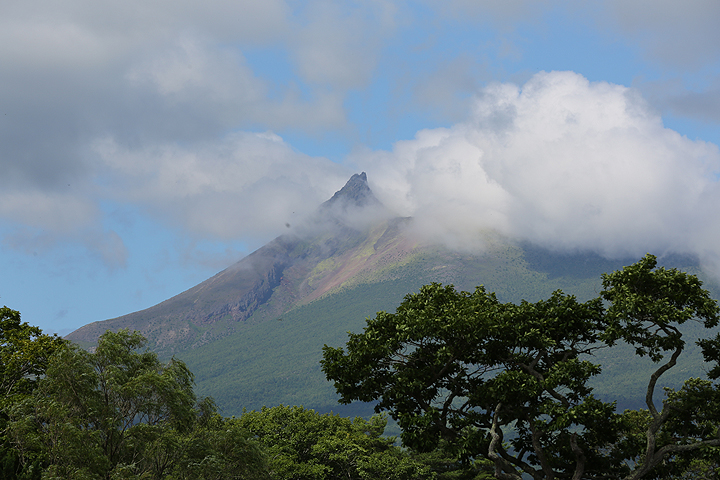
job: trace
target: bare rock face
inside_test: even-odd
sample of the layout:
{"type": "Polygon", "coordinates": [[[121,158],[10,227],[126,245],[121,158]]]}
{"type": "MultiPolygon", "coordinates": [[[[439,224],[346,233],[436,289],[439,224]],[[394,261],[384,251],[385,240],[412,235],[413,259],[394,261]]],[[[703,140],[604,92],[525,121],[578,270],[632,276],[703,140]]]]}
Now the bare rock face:
{"type": "Polygon", "coordinates": [[[371,190],[368,185],[366,173],[362,173],[353,175],[342,189],[337,192],[328,200],[321,205],[321,209],[326,208],[330,208],[338,204],[345,208],[354,207],[367,207],[380,206],[380,203],[371,190]]]}

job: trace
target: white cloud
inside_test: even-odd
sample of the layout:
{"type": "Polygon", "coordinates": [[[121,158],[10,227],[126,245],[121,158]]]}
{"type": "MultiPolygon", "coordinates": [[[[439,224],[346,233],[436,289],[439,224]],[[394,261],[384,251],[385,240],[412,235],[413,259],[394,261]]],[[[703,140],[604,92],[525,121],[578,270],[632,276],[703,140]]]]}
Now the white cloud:
{"type": "MultiPolygon", "coordinates": [[[[0,166],[6,186],[0,194],[0,221],[10,226],[4,242],[16,248],[33,245],[46,250],[50,245],[78,241],[109,264],[122,266],[124,251],[116,234],[103,232],[101,203],[110,197],[132,202],[196,233],[227,238],[241,232],[263,237],[291,219],[291,204],[302,211],[334,191],[323,182],[337,180],[339,167],[295,153],[280,141],[268,140],[259,148],[260,137],[227,134],[244,128],[285,129],[312,133],[346,127],[343,89],[365,81],[374,65],[363,41],[356,42],[351,36],[376,20],[361,21],[338,7],[315,22],[303,23],[287,2],[239,0],[211,2],[154,0],[101,3],[87,0],[49,1],[0,3],[0,166]],[[329,50],[320,40],[327,40],[343,65],[315,65],[315,72],[327,85],[305,87],[259,75],[247,60],[244,49],[276,48],[288,52],[291,78],[301,78],[308,64],[292,65],[293,52],[301,50],[311,58],[313,48],[320,48],[320,57],[329,50]],[[106,147],[99,162],[97,145],[109,145],[101,139],[109,139],[126,164],[117,164],[106,147]],[[351,54],[368,59],[352,63],[351,54]],[[319,174],[322,164],[331,174],[319,174]],[[343,41],[331,41],[336,33],[343,41]],[[336,25],[332,14],[341,15],[336,25]],[[332,36],[323,29],[333,27],[332,36]],[[350,64],[353,71],[341,71],[350,64]]],[[[356,8],[377,13],[373,18],[388,23],[390,9],[377,4],[356,8]]]]}
{"type": "Polygon", "coordinates": [[[217,138],[230,131],[245,128],[292,129],[315,132],[321,129],[337,129],[345,127],[344,89],[368,78],[374,65],[368,42],[353,43],[352,34],[369,22],[358,22],[340,9],[331,10],[342,16],[338,22],[327,12],[317,24],[301,25],[299,18],[284,1],[169,2],[164,0],[118,2],[101,4],[87,0],[50,1],[0,3],[0,150],[0,169],[13,175],[13,179],[36,186],[65,184],[69,177],[88,176],[87,146],[96,139],[110,134],[122,143],[192,142],[217,138]],[[298,86],[294,81],[280,82],[257,74],[247,61],[243,50],[255,48],[277,48],[288,52],[289,59],[301,49],[308,58],[323,58],[330,48],[323,44],[326,39],[342,64],[317,65],[308,60],[296,65],[288,64],[290,78],[302,78],[301,72],[312,71],[331,85],[298,86]],[[336,30],[325,34],[328,25],[336,30]],[[336,43],[331,37],[341,35],[336,43]]]}
{"type": "Polygon", "coordinates": [[[261,238],[280,233],[286,223],[295,224],[341,187],[350,175],[344,168],[325,159],[311,157],[294,152],[280,137],[271,133],[238,132],[227,136],[221,141],[183,146],[168,144],[138,149],[123,147],[110,138],[97,142],[95,148],[99,156],[107,183],[104,188],[113,200],[139,205],[171,223],[201,237],[234,239],[246,236],[261,238]]]}
{"type": "Polygon", "coordinates": [[[692,141],[662,126],[662,121],[632,89],[603,82],[592,83],[572,72],[539,73],[521,87],[509,84],[488,85],[476,98],[472,118],[451,128],[421,131],[414,140],[397,143],[393,151],[361,155],[354,160],[368,171],[382,200],[405,215],[412,215],[436,234],[445,230],[454,243],[470,244],[485,229],[497,229],[507,235],[529,239],[553,248],[592,249],[611,256],[670,250],[699,252],[703,247],[720,256],[720,249],[711,243],[705,226],[719,224],[718,215],[707,208],[708,196],[717,196],[720,155],[717,146],[699,141],[692,141]]]}
{"type": "MultiPolygon", "coordinates": [[[[326,160],[297,153],[277,136],[245,132],[228,133],[250,128],[330,135],[348,127],[344,103],[348,92],[371,84],[384,48],[400,22],[414,22],[402,3],[381,0],[285,2],[280,0],[211,2],[151,0],[104,3],[89,0],[0,2],[0,168],[8,186],[0,194],[0,219],[31,229],[37,242],[86,236],[85,245],[116,266],[124,263],[122,240],[100,227],[102,201],[128,202],[193,233],[230,239],[245,235],[265,236],[310,210],[340,188],[351,172],[326,160]],[[282,52],[288,73],[255,71],[249,50],[282,52]]],[[[471,118],[450,128],[420,131],[414,140],[398,142],[393,151],[356,156],[384,200],[400,212],[449,230],[458,241],[468,232],[489,228],[570,248],[588,246],[610,253],[691,245],[712,250],[710,227],[700,227],[700,212],[716,219],[704,206],[718,195],[713,173],[719,156],[714,145],[691,141],[663,127],[661,120],[632,90],[616,85],[589,82],[572,73],[540,74],[521,87],[506,84],[488,85],[472,103],[471,118]]],[[[651,57],[674,68],[716,62],[720,35],[713,25],[715,5],[697,1],[685,5],[608,2],[602,22],[637,42],[651,57]]],[[[486,73],[473,55],[459,55],[417,70],[430,73],[405,84],[417,105],[437,109],[438,116],[455,121],[468,111],[466,96],[486,73]]],[[[539,22],[552,2],[455,0],[433,6],[443,16],[493,23],[505,35],[518,22],[539,22]]],[[[703,93],[669,96],[655,103],[689,116],[716,118],[707,100],[718,97],[712,88],[703,93]]],[[[389,73],[391,79],[414,73],[411,60],[389,73]]]]}

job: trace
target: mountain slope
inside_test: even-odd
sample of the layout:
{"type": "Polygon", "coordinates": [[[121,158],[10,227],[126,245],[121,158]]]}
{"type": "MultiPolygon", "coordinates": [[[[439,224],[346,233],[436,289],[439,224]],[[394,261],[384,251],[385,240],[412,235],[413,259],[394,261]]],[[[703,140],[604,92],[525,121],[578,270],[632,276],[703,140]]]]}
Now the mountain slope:
{"type": "Polygon", "coordinates": [[[347,283],[383,269],[383,265],[398,264],[416,248],[417,242],[402,234],[408,219],[392,219],[369,189],[366,177],[364,173],[352,177],[344,187],[318,209],[317,215],[291,233],[279,237],[208,280],[166,301],[144,310],[113,319],[89,324],[68,335],[68,339],[81,343],[92,343],[107,329],[131,328],[139,330],[148,338],[151,348],[168,355],[194,348],[231,334],[240,325],[254,315],[259,307],[264,306],[265,315],[278,315],[292,307],[310,302],[347,283]]]}

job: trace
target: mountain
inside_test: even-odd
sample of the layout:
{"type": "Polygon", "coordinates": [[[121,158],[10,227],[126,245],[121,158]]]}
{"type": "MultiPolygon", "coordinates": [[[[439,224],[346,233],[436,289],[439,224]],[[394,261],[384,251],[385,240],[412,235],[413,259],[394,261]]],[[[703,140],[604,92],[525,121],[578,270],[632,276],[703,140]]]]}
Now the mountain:
{"type": "MultiPolygon", "coordinates": [[[[300,404],[320,410],[343,411],[337,406],[332,386],[324,378],[319,366],[322,345],[344,345],[348,331],[362,331],[366,318],[381,310],[393,311],[407,293],[417,291],[421,285],[436,281],[469,291],[482,284],[502,301],[540,300],[559,288],[584,300],[595,297],[600,288],[600,275],[638,260],[634,259],[608,260],[590,253],[561,254],[526,243],[513,242],[491,231],[478,233],[484,246],[482,252],[463,252],[428,243],[417,234],[412,219],[395,217],[379,202],[369,187],[365,173],[353,175],[344,187],[317,209],[316,215],[206,281],[158,305],[114,319],[92,323],[69,334],[68,339],[90,347],[106,329],[130,328],[141,331],[148,339],[150,347],[164,357],[173,355],[185,361],[195,374],[199,394],[213,396],[226,414],[239,414],[245,406],[250,409],[279,404],[300,404]]],[[[629,371],[620,358],[603,358],[608,383],[598,386],[632,400],[641,369],[629,371]]],[[[690,258],[667,257],[662,264],[700,273],[697,262],[690,258]]],[[[698,369],[698,353],[677,370],[698,369]]]]}
{"type": "Polygon", "coordinates": [[[140,331],[148,338],[150,346],[161,354],[169,355],[195,348],[231,334],[262,309],[262,318],[276,317],[294,307],[311,302],[347,283],[350,279],[377,269],[379,263],[388,262],[388,257],[404,258],[414,247],[411,241],[398,235],[407,219],[390,219],[388,214],[368,187],[366,175],[362,173],[351,178],[345,186],[319,208],[317,214],[294,232],[279,237],[208,280],[164,302],[144,310],[113,319],[89,324],[68,335],[68,339],[81,343],[93,342],[107,329],[133,328],[140,331]]]}

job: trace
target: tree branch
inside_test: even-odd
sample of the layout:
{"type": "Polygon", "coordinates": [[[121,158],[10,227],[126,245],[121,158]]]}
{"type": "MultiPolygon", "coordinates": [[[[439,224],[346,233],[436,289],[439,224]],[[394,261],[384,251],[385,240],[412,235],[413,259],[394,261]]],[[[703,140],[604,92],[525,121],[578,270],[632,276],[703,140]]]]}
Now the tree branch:
{"type": "Polygon", "coordinates": [[[641,478],[653,468],[662,462],[663,458],[668,454],[675,453],[693,451],[705,446],[720,446],[720,438],[701,441],[691,444],[680,445],[674,444],[667,445],[663,447],[652,456],[646,456],[641,468],[625,478],[625,480],[637,480],[641,478]]]}
{"type": "Polygon", "coordinates": [[[545,480],[553,480],[555,477],[555,473],[548,463],[540,441],[541,432],[537,430],[532,420],[529,416],[525,416],[531,431],[531,436],[533,448],[540,462],[541,468],[545,475],[545,480]]]}
{"type": "Polygon", "coordinates": [[[662,375],[668,370],[676,365],[678,358],[683,351],[683,347],[677,347],[670,360],[659,368],[651,375],[646,392],[646,403],[653,418],[657,418],[659,414],[654,404],[653,398],[656,384],[660,377],[662,375]]]}
{"type": "Polygon", "coordinates": [[[573,433],[570,438],[571,448],[576,458],[576,467],[571,480],[581,480],[583,475],[585,466],[586,458],[583,451],[577,444],[577,433],[573,433]]]}
{"type": "Polygon", "coordinates": [[[502,432],[498,427],[499,412],[502,404],[498,404],[494,412],[492,424],[490,431],[491,440],[488,451],[488,456],[495,464],[495,477],[501,480],[522,480],[522,477],[517,472],[513,466],[511,465],[497,453],[498,447],[502,445],[502,432]]]}

